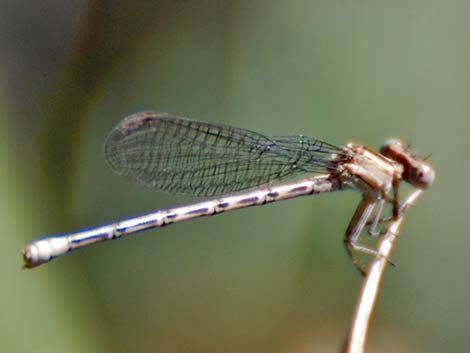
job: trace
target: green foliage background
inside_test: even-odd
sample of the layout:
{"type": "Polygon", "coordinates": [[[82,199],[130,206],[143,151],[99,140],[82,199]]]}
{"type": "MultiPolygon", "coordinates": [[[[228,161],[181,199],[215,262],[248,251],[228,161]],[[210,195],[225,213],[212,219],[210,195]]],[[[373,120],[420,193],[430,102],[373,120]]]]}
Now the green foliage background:
{"type": "Polygon", "coordinates": [[[388,271],[372,325],[369,351],[392,352],[467,352],[470,314],[468,202],[469,198],[470,3],[466,1],[259,1],[119,1],[0,2],[0,304],[0,346],[2,352],[101,352],[192,352],[337,352],[350,318],[360,279],[345,255],[341,238],[360,196],[352,191],[306,198],[194,221],[74,253],[31,271],[21,270],[19,250],[39,235],[73,230],[189,201],[140,187],[113,175],[101,157],[101,145],[108,131],[125,116],[140,110],[158,110],[242,127],[268,134],[304,133],[340,145],[353,140],[377,149],[388,137],[400,137],[422,155],[428,155],[437,172],[436,183],[409,214],[394,256],[398,267],[388,271]]]}

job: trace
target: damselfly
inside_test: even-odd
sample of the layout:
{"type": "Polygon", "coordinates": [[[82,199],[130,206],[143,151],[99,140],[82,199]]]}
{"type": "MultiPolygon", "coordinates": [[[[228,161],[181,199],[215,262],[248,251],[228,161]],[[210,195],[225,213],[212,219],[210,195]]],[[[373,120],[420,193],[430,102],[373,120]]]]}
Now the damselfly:
{"type": "Polygon", "coordinates": [[[142,112],[127,117],[113,129],[104,144],[104,156],[114,171],[147,186],[173,193],[212,197],[207,200],[166,210],[160,210],[112,223],[76,232],[53,235],[35,241],[22,250],[25,267],[29,268],[37,266],[73,250],[99,242],[116,239],[135,232],[251,206],[255,206],[296,197],[345,189],[356,189],[362,193],[362,199],[354,214],[346,231],[344,241],[347,250],[359,271],[364,272],[355,259],[353,252],[359,252],[375,255],[375,250],[359,244],[359,237],[366,226],[370,235],[378,235],[377,226],[384,221],[381,217],[386,202],[391,202],[393,206],[392,218],[398,216],[400,212],[398,189],[400,182],[404,181],[419,189],[427,189],[433,182],[435,175],[429,163],[411,153],[397,140],[386,141],[380,153],[352,142],[343,147],[338,147],[320,140],[301,135],[270,137],[251,131],[219,124],[214,124],[176,116],[166,113],[142,112]]]}

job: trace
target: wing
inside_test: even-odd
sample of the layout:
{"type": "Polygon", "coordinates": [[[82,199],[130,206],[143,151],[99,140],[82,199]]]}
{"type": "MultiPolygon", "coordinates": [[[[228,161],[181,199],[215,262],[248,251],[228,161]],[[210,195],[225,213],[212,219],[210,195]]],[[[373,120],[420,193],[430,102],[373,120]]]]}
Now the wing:
{"type": "Polygon", "coordinates": [[[342,149],[315,139],[310,139],[303,136],[293,136],[269,138],[258,133],[238,128],[179,117],[166,113],[143,112],[132,115],[126,118],[113,129],[105,141],[104,148],[105,159],[117,174],[126,176],[142,184],[168,192],[204,196],[211,196],[238,191],[277,181],[284,180],[308,173],[321,173],[334,169],[331,156],[341,153],[342,149]]]}

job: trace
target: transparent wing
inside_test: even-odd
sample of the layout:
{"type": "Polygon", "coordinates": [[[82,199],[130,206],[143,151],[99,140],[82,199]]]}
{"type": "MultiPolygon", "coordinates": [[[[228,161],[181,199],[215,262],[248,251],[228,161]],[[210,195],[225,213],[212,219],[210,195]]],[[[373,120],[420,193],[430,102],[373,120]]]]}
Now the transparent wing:
{"type": "Polygon", "coordinates": [[[124,175],[145,185],[169,192],[202,196],[211,196],[238,191],[277,181],[288,179],[307,173],[322,173],[336,168],[332,156],[342,153],[342,149],[318,140],[301,136],[267,137],[252,131],[179,117],[166,113],[143,112],[127,117],[113,129],[105,141],[104,148],[105,158],[117,174],[124,175]]]}

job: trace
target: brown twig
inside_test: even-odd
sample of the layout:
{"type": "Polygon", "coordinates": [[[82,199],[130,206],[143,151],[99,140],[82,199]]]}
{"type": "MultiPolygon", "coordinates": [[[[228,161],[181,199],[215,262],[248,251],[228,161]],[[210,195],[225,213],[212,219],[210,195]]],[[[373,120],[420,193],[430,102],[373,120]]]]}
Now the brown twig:
{"type": "Polygon", "coordinates": [[[400,215],[389,222],[382,237],[377,250],[377,255],[371,262],[369,270],[364,280],[362,288],[360,292],[350,327],[349,332],[342,350],[343,353],[364,353],[368,330],[370,321],[378,295],[383,276],[393,249],[398,234],[406,213],[410,206],[414,205],[416,201],[423,191],[421,190],[415,190],[408,195],[402,205],[400,215]]]}

